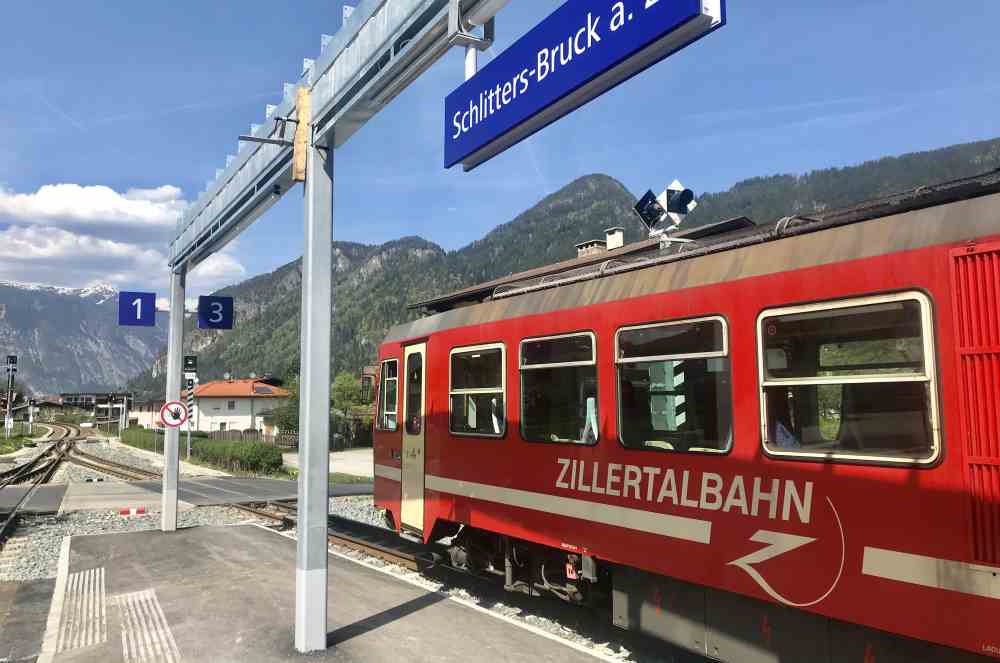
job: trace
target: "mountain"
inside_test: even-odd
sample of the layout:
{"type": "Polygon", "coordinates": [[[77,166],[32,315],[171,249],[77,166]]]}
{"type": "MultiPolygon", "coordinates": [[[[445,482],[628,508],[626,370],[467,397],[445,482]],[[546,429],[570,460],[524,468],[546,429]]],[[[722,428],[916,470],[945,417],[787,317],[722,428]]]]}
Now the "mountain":
{"type": "Polygon", "coordinates": [[[144,370],[163,352],[166,341],[166,320],[165,315],[156,328],[117,327],[117,290],[107,284],[81,289],[62,288],[0,280],[0,355],[18,354],[18,383],[36,393],[49,394],[68,391],[105,390],[119,387],[144,370]]]}
{"type": "MultiPolygon", "coordinates": [[[[575,243],[603,236],[605,227],[624,226],[628,243],[640,239],[640,225],[630,210],[636,199],[621,183],[605,175],[590,175],[574,181],[474,243],[451,253],[421,238],[409,237],[377,246],[334,242],[334,272],[333,371],[356,371],[375,360],[377,346],[390,326],[418,315],[405,305],[457,288],[575,256],[575,243]]],[[[807,214],[931,183],[964,177],[1000,167],[1000,139],[881,159],[850,167],[819,170],[803,175],[779,175],[749,179],[724,192],[701,195],[699,208],[684,222],[687,227],[742,215],[764,223],[790,214],[807,214]]],[[[237,298],[236,328],[229,332],[202,332],[189,327],[186,336],[191,351],[198,353],[201,377],[214,378],[227,371],[243,376],[251,372],[288,376],[298,371],[300,291],[300,261],[219,292],[237,298]]],[[[163,357],[132,383],[133,388],[151,394],[163,394],[163,357]]]]}
{"type": "MultiPolygon", "coordinates": [[[[379,344],[390,326],[415,317],[406,305],[438,293],[574,256],[576,242],[603,237],[605,228],[616,225],[625,226],[628,241],[639,239],[638,225],[630,210],[635,198],[617,181],[604,175],[592,175],[578,179],[509,222],[491,231],[482,239],[458,251],[447,252],[432,242],[416,237],[407,237],[376,246],[334,241],[333,252],[333,372],[354,371],[374,361],[379,344]]],[[[301,260],[216,293],[235,297],[235,329],[227,332],[197,330],[190,320],[184,334],[187,349],[199,355],[199,376],[202,380],[220,378],[226,371],[243,376],[253,372],[287,377],[298,372],[301,260]]],[[[150,369],[129,385],[138,392],[151,395],[163,393],[165,357],[160,357],[150,369]]]]}

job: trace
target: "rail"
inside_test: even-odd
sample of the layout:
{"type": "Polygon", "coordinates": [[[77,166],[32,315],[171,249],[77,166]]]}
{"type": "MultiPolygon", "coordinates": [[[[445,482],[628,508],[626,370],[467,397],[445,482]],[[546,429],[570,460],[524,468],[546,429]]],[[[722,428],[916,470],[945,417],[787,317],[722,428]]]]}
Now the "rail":
{"type": "MultiPolygon", "coordinates": [[[[379,527],[329,514],[327,535],[329,543],[359,551],[414,571],[421,571],[437,564],[438,559],[433,548],[398,536],[395,532],[379,527]]],[[[162,478],[159,473],[112,461],[81,451],[70,444],[63,451],[60,461],[64,460],[100,472],[126,480],[149,480],[162,478]]],[[[228,506],[260,518],[270,520],[284,527],[294,526],[297,521],[297,503],[293,500],[268,501],[262,509],[251,505],[232,504],[228,506]]],[[[50,471],[54,472],[56,463],[50,471]]]]}
{"type": "Polygon", "coordinates": [[[155,472],[112,461],[75,449],[68,459],[72,463],[126,480],[146,480],[159,479],[161,475],[155,472]]]}
{"type": "MultiPolygon", "coordinates": [[[[422,571],[438,564],[439,557],[435,548],[402,538],[395,532],[369,524],[329,514],[327,534],[329,543],[361,552],[414,571],[422,571]]],[[[287,525],[295,524],[297,517],[297,504],[291,500],[267,502],[266,509],[239,508],[251,510],[256,514],[287,525]]]]}
{"type": "Polygon", "coordinates": [[[58,425],[62,431],[58,440],[32,460],[6,473],[0,487],[23,482],[29,478],[33,478],[30,488],[21,497],[8,513],[3,516],[3,520],[0,524],[0,549],[14,530],[21,509],[29,503],[39,486],[49,481],[56,470],[72,450],[80,433],[75,427],[58,425]]]}

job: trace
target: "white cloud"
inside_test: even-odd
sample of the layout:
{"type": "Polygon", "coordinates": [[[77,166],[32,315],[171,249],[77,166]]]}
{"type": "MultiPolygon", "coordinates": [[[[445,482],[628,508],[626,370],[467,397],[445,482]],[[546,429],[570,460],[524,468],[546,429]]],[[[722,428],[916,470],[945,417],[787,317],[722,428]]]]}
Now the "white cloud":
{"type": "Polygon", "coordinates": [[[231,252],[233,246],[228,246],[221,251],[212,254],[188,274],[187,290],[208,293],[221,287],[234,284],[246,278],[247,270],[231,252]]]}
{"type": "MultiPolygon", "coordinates": [[[[164,309],[169,305],[169,273],[167,267],[166,244],[174,229],[176,220],[188,204],[179,188],[170,184],[149,188],[130,188],[123,193],[106,186],[85,186],[65,183],[40,186],[34,193],[18,193],[0,185],[0,279],[5,279],[77,288],[105,282],[122,289],[155,291],[163,300],[164,309]]],[[[247,270],[239,261],[235,241],[199,265],[188,277],[187,296],[195,298],[246,278],[247,270]]]]}
{"type": "Polygon", "coordinates": [[[178,187],[171,185],[163,185],[153,189],[148,189],[134,188],[127,190],[123,197],[130,200],[145,201],[156,203],[170,203],[174,201],[182,200],[182,192],[178,187]]]}
{"type": "MultiPolygon", "coordinates": [[[[147,246],[95,237],[49,226],[12,226],[0,231],[0,279],[77,288],[106,282],[119,289],[150,290],[166,297],[169,293],[169,276],[165,253],[147,246]]],[[[195,297],[235,283],[245,277],[246,269],[235,256],[224,251],[211,257],[196,269],[188,280],[187,295],[195,297]]]]}
{"type": "Polygon", "coordinates": [[[86,229],[89,233],[147,243],[164,241],[187,205],[179,188],[169,185],[148,189],[136,188],[120,193],[107,186],[82,186],[77,183],[47,184],[32,193],[18,193],[0,186],[0,219],[21,224],[36,224],[78,230],[86,229]]]}

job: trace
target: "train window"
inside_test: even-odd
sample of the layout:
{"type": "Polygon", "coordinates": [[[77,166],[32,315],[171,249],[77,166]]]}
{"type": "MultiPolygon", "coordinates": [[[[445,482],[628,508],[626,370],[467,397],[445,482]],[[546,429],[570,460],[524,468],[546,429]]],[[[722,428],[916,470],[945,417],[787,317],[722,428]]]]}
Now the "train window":
{"type": "Polygon", "coordinates": [[[398,377],[398,363],[396,359],[382,361],[380,376],[381,380],[379,392],[378,416],[376,424],[378,429],[386,431],[397,431],[398,377]]]}
{"type": "Polygon", "coordinates": [[[412,435],[419,435],[422,429],[423,413],[423,396],[422,392],[423,386],[423,355],[418,351],[406,358],[406,384],[405,425],[406,433],[412,435]]]}
{"type": "Polygon", "coordinates": [[[455,434],[476,436],[499,437],[504,434],[506,427],[504,404],[505,393],[504,348],[501,344],[452,349],[450,359],[450,431],[455,434]]]}
{"type": "Polygon", "coordinates": [[[765,449],[773,455],[829,459],[931,463],[937,458],[940,449],[935,381],[933,338],[930,300],[922,293],[911,292],[766,311],[759,318],[760,365],[762,378],[762,433],[765,449]]]}
{"type": "Polygon", "coordinates": [[[616,361],[618,373],[619,439],[625,447],[639,449],[720,453],[728,451],[731,445],[732,429],[731,382],[725,319],[718,317],[707,318],[619,329],[616,339],[616,361]]]}
{"type": "Polygon", "coordinates": [[[589,332],[522,340],[520,348],[521,388],[521,424],[523,437],[530,441],[589,444],[596,444],[598,436],[597,378],[595,336],[589,332]]]}

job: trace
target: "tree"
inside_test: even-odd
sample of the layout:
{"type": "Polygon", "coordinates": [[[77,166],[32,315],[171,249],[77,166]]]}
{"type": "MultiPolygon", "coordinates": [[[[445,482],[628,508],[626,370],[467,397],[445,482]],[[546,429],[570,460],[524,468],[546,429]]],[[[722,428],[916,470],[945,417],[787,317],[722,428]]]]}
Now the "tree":
{"type": "Polygon", "coordinates": [[[287,387],[289,394],[287,401],[283,405],[272,410],[269,416],[271,423],[277,426],[281,432],[290,432],[298,430],[299,418],[299,381],[298,376],[294,376],[288,382],[287,387]]]}
{"type": "Polygon", "coordinates": [[[347,412],[351,406],[357,405],[361,403],[361,387],[360,380],[352,374],[347,372],[340,372],[333,381],[331,392],[333,407],[342,412],[347,412]]]}

